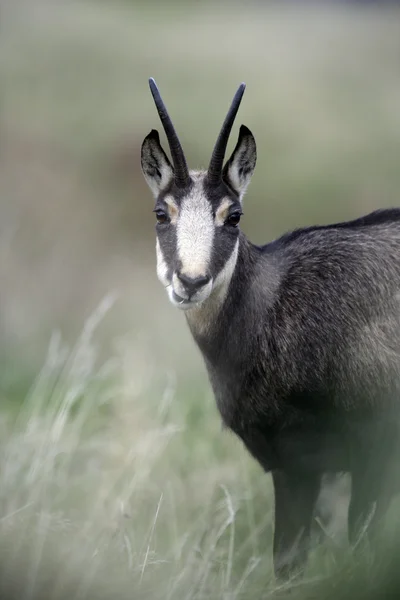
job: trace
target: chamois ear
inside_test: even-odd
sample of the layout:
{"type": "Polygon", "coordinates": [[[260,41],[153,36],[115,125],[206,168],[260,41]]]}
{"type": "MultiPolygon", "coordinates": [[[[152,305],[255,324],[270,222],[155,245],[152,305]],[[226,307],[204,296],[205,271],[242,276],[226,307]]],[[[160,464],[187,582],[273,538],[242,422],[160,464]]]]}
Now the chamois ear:
{"type": "Polygon", "coordinates": [[[255,168],[257,155],[255,138],[249,129],[245,126],[241,125],[237,144],[231,156],[225,165],[223,172],[223,179],[233,190],[237,192],[240,198],[242,198],[247,188],[255,168]]]}
{"type": "Polygon", "coordinates": [[[143,142],[141,149],[141,164],[143,173],[146,180],[155,197],[157,197],[161,190],[165,188],[171,181],[174,176],[174,171],[168,158],[161,146],[158,131],[152,130],[146,137],[143,142]]]}

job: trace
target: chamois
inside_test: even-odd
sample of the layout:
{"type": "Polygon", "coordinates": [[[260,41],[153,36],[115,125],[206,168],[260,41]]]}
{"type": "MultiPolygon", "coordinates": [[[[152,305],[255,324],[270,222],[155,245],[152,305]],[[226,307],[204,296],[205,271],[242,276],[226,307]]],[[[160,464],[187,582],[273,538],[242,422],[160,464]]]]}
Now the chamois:
{"type": "Polygon", "coordinates": [[[272,473],[275,497],[274,566],[277,577],[286,578],[302,571],[306,562],[314,509],[324,473],[350,472],[352,483],[348,522],[350,544],[355,542],[368,523],[368,532],[373,534],[393,495],[390,464],[398,445],[398,407],[400,392],[400,209],[379,210],[352,221],[298,229],[262,246],[253,245],[239,229],[243,198],[256,164],[256,142],[250,130],[242,124],[231,158],[223,165],[227,143],[246,85],[240,84],[218,136],[207,171],[189,171],[182,147],[154,80],[149,80],[151,92],[168,141],[173,164],[162,149],[158,132],[152,129],[142,143],[141,162],[144,176],[155,197],[157,274],[173,305],[184,310],[190,331],[202,354],[223,423],[237,435],[266,472],[272,473]]]}

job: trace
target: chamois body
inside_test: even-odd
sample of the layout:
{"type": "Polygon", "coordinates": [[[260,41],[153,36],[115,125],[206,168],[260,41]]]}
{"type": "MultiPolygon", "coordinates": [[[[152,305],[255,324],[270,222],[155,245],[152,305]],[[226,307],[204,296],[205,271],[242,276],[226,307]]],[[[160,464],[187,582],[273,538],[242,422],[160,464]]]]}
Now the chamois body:
{"type": "Polygon", "coordinates": [[[359,437],[374,435],[377,417],[390,421],[400,402],[400,209],[377,212],[355,221],[335,225],[298,230],[262,247],[253,246],[241,233],[238,259],[226,298],[215,317],[205,328],[201,327],[201,311],[207,319],[207,300],[195,318],[187,313],[190,328],[205,360],[219,410],[226,425],[242,438],[246,445],[267,471],[285,468],[289,466],[325,471],[347,471],[351,470],[352,442],[359,444],[359,437]]]}
{"type": "Polygon", "coordinates": [[[156,199],[157,273],[173,305],[184,310],[190,329],[203,356],[219,410],[225,425],[238,435],[252,455],[273,478],[275,499],[274,565],[277,576],[285,578],[301,569],[306,562],[312,517],[325,473],[349,472],[353,478],[348,520],[350,541],[354,543],[367,522],[369,534],[375,531],[396,487],[391,468],[399,443],[400,375],[400,209],[381,210],[352,221],[295,230],[264,246],[254,246],[238,228],[243,198],[256,164],[256,146],[253,134],[242,124],[236,148],[223,168],[223,162],[228,139],[244,90],[244,83],[238,89],[217,140],[207,172],[189,171],[180,143],[154,80],[150,80],[150,87],[169,142],[173,165],[169,161],[154,129],[142,144],[142,171],[156,199]]]}

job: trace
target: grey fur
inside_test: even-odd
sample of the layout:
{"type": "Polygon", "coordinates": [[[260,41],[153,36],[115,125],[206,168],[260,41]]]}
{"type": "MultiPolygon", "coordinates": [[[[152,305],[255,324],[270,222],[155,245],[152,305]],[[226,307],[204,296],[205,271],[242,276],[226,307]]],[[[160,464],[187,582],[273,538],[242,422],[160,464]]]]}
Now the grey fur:
{"type": "MultiPolygon", "coordinates": [[[[203,355],[218,407],[225,425],[237,435],[266,471],[272,473],[275,491],[274,565],[277,576],[286,577],[302,569],[306,561],[311,522],[324,473],[349,472],[352,477],[352,495],[349,510],[349,538],[354,543],[366,520],[372,515],[368,532],[374,533],[394,490],[390,463],[398,449],[398,411],[400,396],[400,208],[372,213],[354,221],[296,230],[264,246],[255,246],[239,231],[234,239],[225,238],[229,249],[224,255],[225,264],[230,263],[222,293],[214,287],[206,301],[189,308],[186,314],[193,336],[203,355]],[[238,244],[237,259],[232,261],[232,250],[238,244]]],[[[244,140],[240,140],[224,171],[224,184],[219,191],[203,189],[204,197],[214,211],[227,196],[237,202],[240,198],[238,178],[246,176],[245,188],[255,166],[255,141],[248,129],[244,140]],[[235,175],[229,179],[229,167],[235,175]]],[[[174,250],[169,250],[169,267],[172,273],[176,267],[174,250]]],[[[182,193],[169,189],[177,204],[182,205],[182,193]]],[[[155,204],[162,202],[161,190],[155,204]]],[[[213,239],[218,241],[217,225],[213,239]]],[[[211,273],[215,282],[218,278],[218,273],[211,273]]],[[[152,155],[163,156],[158,149],[152,155]]]]}

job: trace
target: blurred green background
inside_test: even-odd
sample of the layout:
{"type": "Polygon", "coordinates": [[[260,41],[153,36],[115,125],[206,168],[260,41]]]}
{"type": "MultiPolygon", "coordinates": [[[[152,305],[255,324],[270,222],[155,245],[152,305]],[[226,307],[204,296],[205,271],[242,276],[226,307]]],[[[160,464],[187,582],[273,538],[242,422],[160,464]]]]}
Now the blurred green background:
{"type": "MultiPolygon", "coordinates": [[[[39,575],[61,550],[57,535],[41,535],[54,516],[72,525],[63,547],[80,556],[63,583],[54,583],[53,597],[61,597],[75,574],[81,585],[80,567],[93,574],[81,593],[85,598],[108,564],[110,589],[122,595],[138,584],[138,597],[259,597],[273,585],[270,566],[271,498],[268,479],[229,433],[222,433],[202,362],[180,313],[174,310],[156,279],[153,200],[140,172],[140,145],[151,128],[161,128],[146,80],[156,78],[192,168],[206,166],[218,131],[238,83],[248,84],[228,151],[232,150],[241,122],[254,132],[258,148],[258,165],[244,204],[243,229],[254,242],[263,243],[294,227],[350,219],[379,207],[398,206],[400,181],[400,7],[395,2],[157,2],[1,0],[0,53],[0,391],[4,412],[4,457],[0,485],[4,514],[13,514],[26,504],[32,507],[32,551],[15,532],[25,530],[18,519],[1,533],[15,540],[14,560],[26,560],[32,598],[43,583],[39,575]],[[135,489],[134,520],[117,528],[120,539],[103,531],[106,513],[113,524],[123,503],[130,502],[135,489]],[[94,310],[111,293],[116,299],[105,317],[100,319],[94,337],[85,333],[94,310]],[[153,520],[161,497],[168,507],[158,520],[160,531],[155,548],[153,520]],[[48,464],[49,452],[51,466],[32,475],[32,462],[48,464]],[[81,522],[91,523],[84,547],[81,522]],[[105,555],[99,550],[98,535],[107,540],[105,555]],[[67,463],[54,458],[61,453],[69,456],[67,463]],[[42,525],[44,505],[50,520],[42,525]],[[101,557],[92,572],[93,556],[101,557]],[[104,491],[107,501],[95,503],[104,491]]],[[[331,547],[321,560],[325,571],[338,564],[331,547]]]]}

